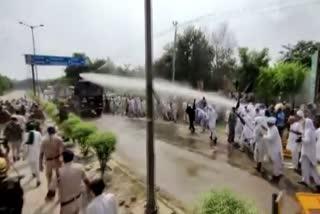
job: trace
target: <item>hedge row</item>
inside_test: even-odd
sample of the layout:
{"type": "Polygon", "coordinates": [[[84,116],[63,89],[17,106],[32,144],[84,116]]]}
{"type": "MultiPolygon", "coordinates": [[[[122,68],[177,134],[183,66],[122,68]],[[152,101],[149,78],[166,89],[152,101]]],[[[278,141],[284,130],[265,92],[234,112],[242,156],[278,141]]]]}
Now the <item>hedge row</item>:
{"type": "Polygon", "coordinates": [[[92,148],[95,152],[100,164],[100,168],[103,176],[106,169],[106,164],[115,148],[116,143],[117,139],[114,133],[110,132],[104,132],[98,131],[93,123],[83,121],[81,118],[72,113],[68,114],[68,119],[61,123],[60,123],[58,115],[59,111],[57,107],[53,102],[38,100],[38,101],[47,115],[57,123],[59,128],[63,131],[64,135],[70,139],[78,144],[82,153],[85,157],[92,148]]]}

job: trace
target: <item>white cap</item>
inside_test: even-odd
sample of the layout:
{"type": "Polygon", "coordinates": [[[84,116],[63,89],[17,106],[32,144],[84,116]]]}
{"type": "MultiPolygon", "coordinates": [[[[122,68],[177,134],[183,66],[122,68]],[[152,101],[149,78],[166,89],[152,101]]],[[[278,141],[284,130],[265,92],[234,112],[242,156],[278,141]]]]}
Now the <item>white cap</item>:
{"type": "Polygon", "coordinates": [[[269,124],[273,124],[273,126],[276,122],[276,118],[274,117],[268,117],[267,122],[269,124]]]}
{"type": "Polygon", "coordinates": [[[304,114],[302,110],[298,110],[300,111],[297,111],[296,115],[302,118],[304,118],[304,114]]]}

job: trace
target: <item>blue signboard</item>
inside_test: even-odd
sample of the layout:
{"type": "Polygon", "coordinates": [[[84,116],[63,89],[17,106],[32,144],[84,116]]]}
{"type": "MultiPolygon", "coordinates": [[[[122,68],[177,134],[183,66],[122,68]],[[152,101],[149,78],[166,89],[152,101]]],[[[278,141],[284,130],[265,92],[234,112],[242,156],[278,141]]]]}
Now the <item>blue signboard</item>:
{"type": "Polygon", "coordinates": [[[85,58],[81,57],[71,57],[57,56],[37,55],[25,55],[25,58],[26,64],[37,65],[45,65],[64,66],[82,66],[86,65],[86,61],[85,58]]]}

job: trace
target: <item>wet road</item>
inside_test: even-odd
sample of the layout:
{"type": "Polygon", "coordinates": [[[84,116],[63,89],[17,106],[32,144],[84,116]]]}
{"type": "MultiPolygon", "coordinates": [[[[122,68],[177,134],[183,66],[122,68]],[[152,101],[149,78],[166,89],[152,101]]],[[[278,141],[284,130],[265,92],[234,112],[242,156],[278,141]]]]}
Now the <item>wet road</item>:
{"type": "MultiPolygon", "coordinates": [[[[170,139],[159,138],[156,133],[155,145],[156,163],[156,184],[162,189],[185,204],[189,206],[197,200],[200,194],[209,190],[212,188],[216,189],[225,188],[231,189],[243,197],[255,203],[258,208],[263,213],[271,213],[271,197],[272,193],[277,193],[279,190],[263,179],[253,175],[244,170],[231,166],[226,160],[222,159],[211,160],[201,155],[182,149],[167,142],[170,139]]],[[[145,149],[146,134],[144,126],[141,123],[128,118],[108,115],[105,115],[95,121],[100,129],[114,131],[118,136],[118,143],[116,153],[126,164],[140,176],[146,177],[146,154],[145,149]]],[[[294,213],[298,208],[296,203],[292,198],[288,197],[285,201],[284,213],[294,213]]]]}

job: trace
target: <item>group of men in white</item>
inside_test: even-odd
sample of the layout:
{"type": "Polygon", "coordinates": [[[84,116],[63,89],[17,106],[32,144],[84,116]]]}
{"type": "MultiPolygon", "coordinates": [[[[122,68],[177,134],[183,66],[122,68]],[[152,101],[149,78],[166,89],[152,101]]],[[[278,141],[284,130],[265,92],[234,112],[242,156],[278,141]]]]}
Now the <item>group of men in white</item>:
{"type": "MultiPolygon", "coordinates": [[[[235,142],[239,142],[241,150],[246,147],[253,152],[255,161],[257,164],[256,168],[260,173],[262,169],[262,163],[265,163],[268,159],[271,160],[272,168],[273,180],[278,182],[283,173],[283,147],[282,138],[276,125],[277,123],[277,118],[268,111],[264,105],[254,105],[251,103],[244,105],[240,105],[239,109],[234,109],[234,114],[237,114],[237,121],[235,127],[235,142]]],[[[312,177],[318,191],[320,191],[320,177],[317,168],[317,151],[320,145],[320,129],[316,129],[313,121],[309,117],[305,116],[304,111],[298,110],[294,115],[290,116],[287,122],[290,128],[286,146],[286,149],[292,153],[292,163],[296,172],[302,175],[302,180],[298,183],[306,186],[313,187],[310,179],[312,177]]]]}

